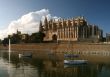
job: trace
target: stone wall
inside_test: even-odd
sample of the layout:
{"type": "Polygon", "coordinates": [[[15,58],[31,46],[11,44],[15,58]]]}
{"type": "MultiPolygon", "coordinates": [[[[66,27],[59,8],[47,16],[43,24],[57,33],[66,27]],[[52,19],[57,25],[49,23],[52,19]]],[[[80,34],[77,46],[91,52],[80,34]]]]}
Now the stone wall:
{"type": "MultiPolygon", "coordinates": [[[[11,47],[12,50],[35,50],[33,51],[41,50],[50,51],[51,50],[57,52],[73,51],[110,51],[110,44],[96,44],[82,43],[75,43],[69,44],[65,43],[61,44],[53,43],[42,43],[38,44],[12,44],[11,47]]],[[[3,45],[0,45],[0,49],[8,49],[8,46],[4,47],[3,45]]]]}

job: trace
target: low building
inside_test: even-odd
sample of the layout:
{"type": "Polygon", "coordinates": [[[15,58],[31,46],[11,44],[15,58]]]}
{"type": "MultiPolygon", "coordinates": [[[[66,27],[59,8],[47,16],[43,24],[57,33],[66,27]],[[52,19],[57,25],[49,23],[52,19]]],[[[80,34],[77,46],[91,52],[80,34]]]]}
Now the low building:
{"type": "Polygon", "coordinates": [[[110,33],[106,33],[106,42],[110,42],[110,33]]]}

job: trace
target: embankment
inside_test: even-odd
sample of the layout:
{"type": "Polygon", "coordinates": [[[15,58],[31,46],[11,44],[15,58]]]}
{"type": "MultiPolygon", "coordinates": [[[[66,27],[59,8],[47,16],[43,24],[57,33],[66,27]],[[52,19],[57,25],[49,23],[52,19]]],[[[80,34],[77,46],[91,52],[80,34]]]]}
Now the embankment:
{"type": "MultiPolygon", "coordinates": [[[[53,43],[41,43],[37,44],[12,44],[11,47],[12,50],[33,50],[31,51],[45,50],[45,51],[52,50],[57,52],[61,52],[69,50],[73,50],[84,51],[110,51],[110,44],[93,44],[83,43],[79,43],[69,44],[69,45],[66,43],[59,44],[53,43]]],[[[0,49],[3,49],[1,50],[6,49],[7,51],[8,47],[9,46],[4,47],[3,45],[0,45],[0,49]]]]}
{"type": "MultiPolygon", "coordinates": [[[[66,52],[70,51],[70,54],[73,50],[74,51],[78,52],[78,54],[82,54],[82,56],[84,59],[91,60],[96,61],[94,60],[102,62],[104,61],[108,62],[109,58],[110,59],[109,55],[110,57],[110,44],[96,44],[80,43],[73,43],[68,45],[67,43],[58,44],[54,43],[42,43],[38,44],[11,44],[11,50],[15,52],[16,51],[17,53],[15,54],[18,54],[26,51],[26,52],[30,51],[28,52],[32,52],[34,57],[42,58],[44,59],[48,59],[49,56],[46,54],[53,52],[55,53],[55,57],[56,55],[58,60],[63,60],[64,58],[64,57],[63,53],[66,52]]],[[[4,47],[3,45],[0,45],[0,50],[8,50],[8,46],[4,47]]]]}

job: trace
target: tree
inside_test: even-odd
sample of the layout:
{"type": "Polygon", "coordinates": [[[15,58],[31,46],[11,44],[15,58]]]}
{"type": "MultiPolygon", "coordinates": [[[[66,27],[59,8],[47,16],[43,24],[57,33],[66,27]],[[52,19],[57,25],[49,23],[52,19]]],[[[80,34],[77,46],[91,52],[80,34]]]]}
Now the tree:
{"type": "Polygon", "coordinates": [[[0,38],[0,43],[1,45],[2,41],[0,38]]]}
{"type": "Polygon", "coordinates": [[[14,34],[9,38],[11,39],[11,43],[14,44],[20,43],[21,41],[20,35],[16,34],[14,34]]]}
{"type": "Polygon", "coordinates": [[[9,38],[4,38],[4,40],[2,42],[3,45],[6,46],[7,46],[9,42],[9,38]]]}
{"type": "Polygon", "coordinates": [[[38,33],[33,33],[30,38],[31,38],[31,42],[34,43],[38,43],[43,42],[43,38],[45,37],[45,34],[41,32],[36,32],[38,33]]]}

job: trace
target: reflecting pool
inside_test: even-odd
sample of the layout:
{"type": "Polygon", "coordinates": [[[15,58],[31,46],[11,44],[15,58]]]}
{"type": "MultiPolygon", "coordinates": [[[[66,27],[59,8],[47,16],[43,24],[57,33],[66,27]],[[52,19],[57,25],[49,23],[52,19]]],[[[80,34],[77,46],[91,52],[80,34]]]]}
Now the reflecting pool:
{"type": "Polygon", "coordinates": [[[21,58],[19,58],[18,54],[20,53],[18,52],[12,52],[11,55],[10,61],[11,60],[9,63],[9,56],[7,50],[0,50],[0,77],[110,77],[110,56],[91,55],[91,56],[85,55],[87,56],[81,55],[80,59],[87,59],[88,61],[88,63],[87,64],[75,65],[64,65],[63,60],[64,60],[63,55],[62,53],[53,54],[43,53],[33,53],[33,54],[32,58],[27,57],[21,58]]]}

